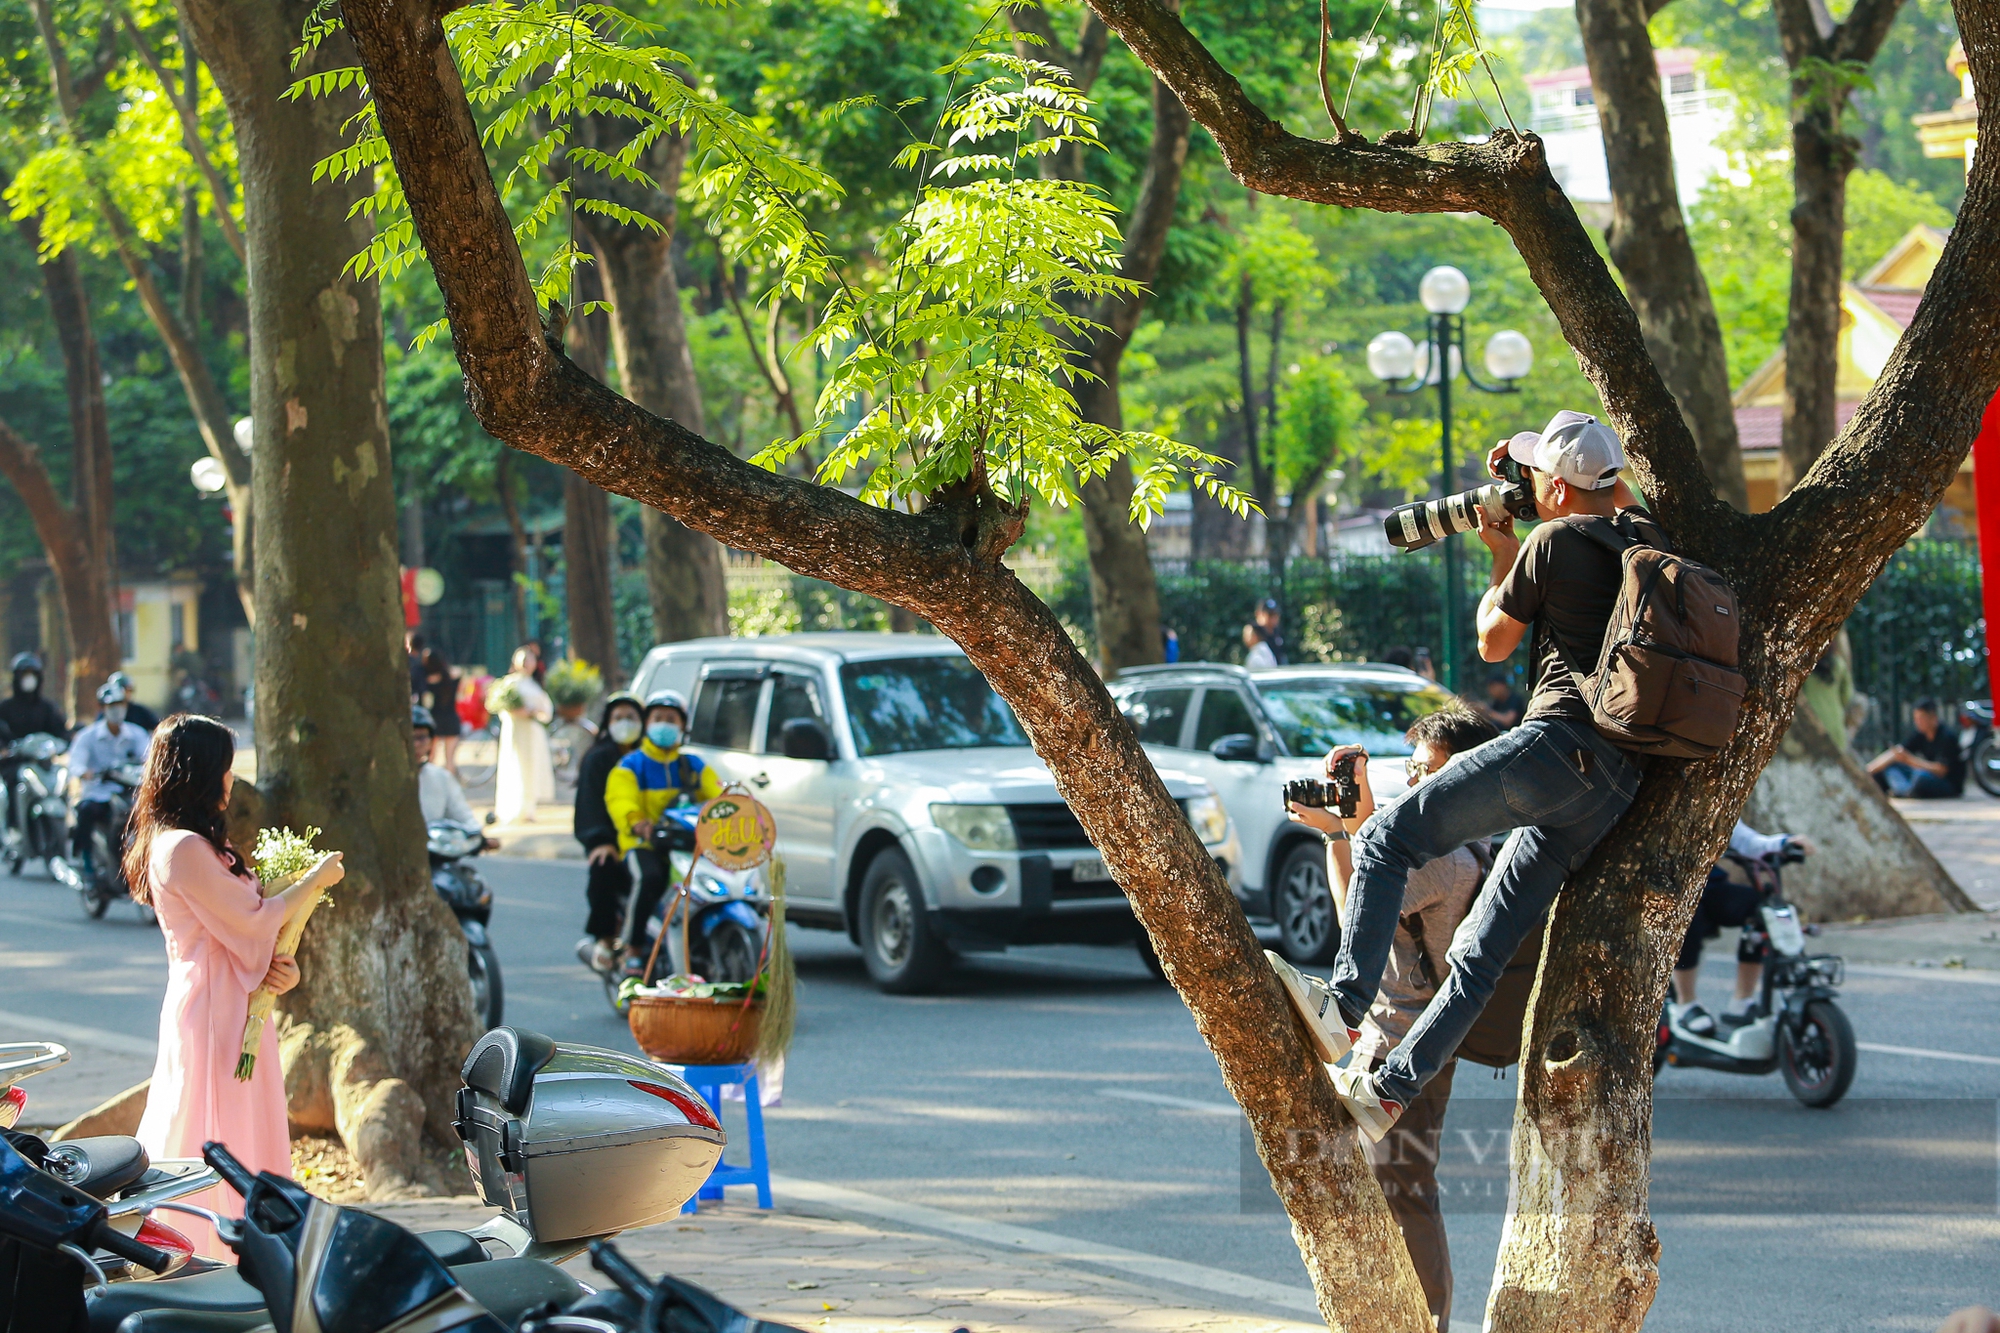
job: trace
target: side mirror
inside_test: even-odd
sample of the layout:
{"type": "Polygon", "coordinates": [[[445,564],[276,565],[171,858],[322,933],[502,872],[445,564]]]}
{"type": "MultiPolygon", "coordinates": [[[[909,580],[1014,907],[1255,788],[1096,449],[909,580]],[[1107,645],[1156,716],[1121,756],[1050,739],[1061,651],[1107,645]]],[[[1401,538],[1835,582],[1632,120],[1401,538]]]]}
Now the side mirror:
{"type": "Polygon", "coordinates": [[[1247,762],[1261,762],[1262,757],[1258,740],[1248,733],[1232,733],[1218,738],[1210,747],[1209,752],[1214,758],[1224,761],[1247,762]]]}
{"type": "Polygon", "coordinates": [[[831,738],[820,722],[807,718],[796,718],[784,722],[781,728],[781,752],[785,758],[830,761],[833,756],[831,738]]]}

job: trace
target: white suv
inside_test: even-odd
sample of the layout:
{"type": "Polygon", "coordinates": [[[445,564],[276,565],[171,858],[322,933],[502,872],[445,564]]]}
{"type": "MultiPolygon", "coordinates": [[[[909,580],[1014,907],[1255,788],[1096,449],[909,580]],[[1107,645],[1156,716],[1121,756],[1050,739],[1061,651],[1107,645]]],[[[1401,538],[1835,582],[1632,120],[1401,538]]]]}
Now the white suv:
{"type": "Polygon", "coordinates": [[[1322,840],[1288,819],[1280,796],[1284,782],[1323,775],[1323,756],[1337,744],[1364,744],[1370,755],[1369,780],[1379,802],[1390,800],[1406,787],[1402,759],[1412,751],[1403,733],[1415,719],[1451,702],[1450,694],[1413,672],[1397,667],[1364,663],[1307,665],[1255,670],[1224,664],[1195,663],[1127,669],[1110,685],[1111,693],[1162,771],[1168,766],[1208,779],[1223,800],[1243,843],[1239,896],[1250,919],[1275,922],[1285,956],[1303,964],[1330,962],[1340,942],[1326,877],[1322,840]]]}
{"type": "MultiPolygon", "coordinates": [[[[913,993],[933,985],[956,952],[1000,951],[1012,943],[1132,943],[1158,969],[1128,904],[1009,709],[954,643],[934,635],[814,633],[743,639],[712,638],[656,646],[634,674],[634,694],[676,689],[692,702],[688,744],[727,781],[743,782],[772,810],[787,871],[787,917],[796,924],[843,930],[863,949],[869,973],[884,990],[913,993]]],[[[1164,767],[1160,774],[1234,887],[1242,858],[1224,806],[1207,781],[1164,767]]]]}

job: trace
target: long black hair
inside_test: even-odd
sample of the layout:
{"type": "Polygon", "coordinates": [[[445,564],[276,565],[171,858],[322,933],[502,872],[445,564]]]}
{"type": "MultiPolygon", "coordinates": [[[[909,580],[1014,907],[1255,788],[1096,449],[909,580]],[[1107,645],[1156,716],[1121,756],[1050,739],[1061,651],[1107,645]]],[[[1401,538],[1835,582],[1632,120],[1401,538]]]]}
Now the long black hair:
{"type": "Polygon", "coordinates": [[[235,743],[232,733],[216,719],[183,713],[166,719],[153,735],[142,782],[135,796],[123,864],[132,899],[145,903],[151,897],[150,854],[155,837],[170,830],[184,830],[199,835],[212,845],[234,874],[249,873],[246,862],[227,840],[225,815],[221,809],[225,778],[234,761],[235,743]]]}

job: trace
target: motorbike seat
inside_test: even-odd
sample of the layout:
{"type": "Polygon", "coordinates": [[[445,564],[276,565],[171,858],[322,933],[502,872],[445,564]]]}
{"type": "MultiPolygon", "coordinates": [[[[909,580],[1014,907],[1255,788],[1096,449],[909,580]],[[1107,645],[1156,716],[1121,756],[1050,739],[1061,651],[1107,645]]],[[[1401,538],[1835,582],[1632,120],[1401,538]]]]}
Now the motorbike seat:
{"type": "MultiPolygon", "coordinates": [[[[236,1333],[270,1323],[262,1294],[230,1268],[189,1277],[156,1282],[120,1283],[89,1303],[89,1333],[236,1333]]],[[[450,1268],[452,1277],[481,1305],[510,1327],[531,1311],[552,1300],[564,1307],[587,1294],[583,1285],[553,1265],[531,1259],[482,1260],[450,1268]]],[[[436,1237],[459,1233],[430,1233],[421,1238],[437,1253],[436,1237]]]]}
{"type": "Polygon", "coordinates": [[[513,1115],[525,1115],[532,1094],[534,1077],[555,1055],[557,1043],[542,1034],[510,1027],[500,1027],[487,1032],[473,1047],[462,1068],[461,1077],[466,1086],[494,1097],[513,1115]]]}
{"type": "MultiPolygon", "coordinates": [[[[242,1279],[233,1267],[166,1281],[118,1283],[88,1302],[89,1333],[136,1333],[123,1327],[130,1316],[167,1311],[181,1311],[206,1317],[242,1314],[255,1316],[243,1329],[268,1321],[262,1293],[242,1279]]],[[[213,1326],[220,1330],[235,1326],[220,1320],[213,1326]]],[[[148,1333],[162,1325],[146,1323],[148,1333]]]]}
{"type": "Polygon", "coordinates": [[[564,1309],[587,1294],[587,1287],[560,1269],[539,1259],[497,1259],[451,1269],[452,1276],[471,1297],[510,1329],[529,1313],[551,1303],[564,1309]]]}
{"type": "Polygon", "coordinates": [[[441,1230],[418,1233],[417,1238],[436,1257],[448,1266],[456,1267],[462,1265],[488,1262],[490,1257],[482,1245],[469,1234],[458,1231],[441,1230]]]}

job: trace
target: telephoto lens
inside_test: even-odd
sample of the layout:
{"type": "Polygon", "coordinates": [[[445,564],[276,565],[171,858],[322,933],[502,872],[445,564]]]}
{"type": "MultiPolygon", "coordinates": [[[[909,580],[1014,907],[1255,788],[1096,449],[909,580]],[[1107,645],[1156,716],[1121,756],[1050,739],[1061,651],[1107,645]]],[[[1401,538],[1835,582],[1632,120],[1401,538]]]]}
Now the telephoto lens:
{"type": "Polygon", "coordinates": [[[1391,545],[1404,550],[1422,549],[1452,534],[1476,530],[1481,524],[1481,509],[1487,510],[1498,516],[1507,511],[1501,485],[1488,485],[1480,488],[1433,500],[1413,502],[1393,509],[1384,519],[1385,536],[1391,545]]]}

